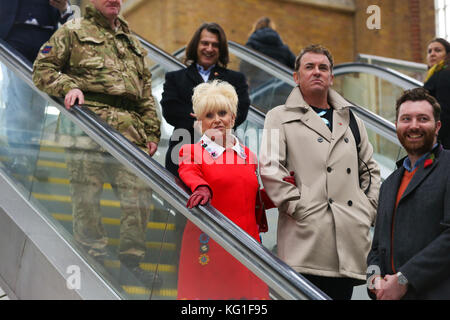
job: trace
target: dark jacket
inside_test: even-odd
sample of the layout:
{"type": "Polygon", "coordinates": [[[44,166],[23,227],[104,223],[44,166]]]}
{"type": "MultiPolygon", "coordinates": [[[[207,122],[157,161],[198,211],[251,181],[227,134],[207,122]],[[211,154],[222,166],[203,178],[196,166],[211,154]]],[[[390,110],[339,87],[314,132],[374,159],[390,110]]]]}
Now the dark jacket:
{"type": "MultiPolygon", "coordinates": [[[[194,62],[188,68],[176,71],[166,73],[163,93],[161,103],[163,115],[166,121],[176,129],[186,129],[190,135],[191,140],[184,140],[182,144],[191,144],[195,143],[193,126],[194,122],[194,118],[189,115],[193,112],[192,99],[193,89],[199,84],[203,83],[203,79],[198,72],[194,62]]],[[[229,82],[236,90],[238,97],[238,108],[235,123],[235,128],[246,120],[250,103],[248,92],[248,87],[245,76],[242,73],[216,66],[212,70],[210,74],[209,80],[218,79],[229,82]]],[[[166,168],[176,176],[178,176],[178,165],[172,162],[171,156],[172,150],[182,139],[173,137],[169,143],[169,148],[166,157],[166,168]]],[[[174,159],[177,159],[180,146],[174,151],[174,159]]]]}
{"type": "Polygon", "coordinates": [[[424,88],[429,91],[430,94],[436,98],[439,103],[441,107],[441,118],[442,126],[439,133],[439,138],[445,149],[450,149],[450,84],[450,66],[445,67],[447,68],[435,73],[424,85],[424,88]]]}
{"type": "Polygon", "coordinates": [[[256,30],[254,33],[252,33],[245,45],[268,56],[282,63],[292,69],[294,69],[295,60],[295,56],[290,50],[288,46],[283,43],[278,33],[274,30],[270,28],[264,28],[256,30]]]}
{"type": "Polygon", "coordinates": [[[68,19],[70,15],[61,16],[59,10],[50,5],[48,0],[0,0],[0,39],[4,40],[24,58],[30,62],[34,61],[42,44],[46,42],[56,30],[59,23],[63,24],[68,19]],[[37,26],[23,23],[30,19],[36,19],[41,26],[37,26]]]}
{"type": "Polygon", "coordinates": [[[387,178],[381,186],[374,236],[372,247],[367,260],[368,266],[374,265],[379,267],[382,276],[400,271],[405,275],[409,282],[408,292],[403,299],[450,299],[450,151],[443,150],[440,145],[433,150],[435,158],[430,166],[420,165],[399,202],[397,210],[394,210],[398,190],[405,170],[402,165],[403,159],[396,164],[400,167],[387,178]],[[391,267],[391,256],[392,256],[395,270],[391,267]]]}
{"type": "MultiPolygon", "coordinates": [[[[13,26],[19,13],[20,2],[25,0],[0,0],[0,37],[1,39],[5,39],[9,33],[13,26]]],[[[45,9],[50,11],[50,13],[45,12],[46,16],[48,13],[50,20],[51,24],[50,25],[55,27],[55,31],[56,30],[58,23],[64,23],[67,19],[67,17],[61,18],[59,10],[50,5],[48,0],[40,0],[46,3],[49,7],[45,9]]],[[[37,11],[36,16],[41,15],[37,11]]]]}

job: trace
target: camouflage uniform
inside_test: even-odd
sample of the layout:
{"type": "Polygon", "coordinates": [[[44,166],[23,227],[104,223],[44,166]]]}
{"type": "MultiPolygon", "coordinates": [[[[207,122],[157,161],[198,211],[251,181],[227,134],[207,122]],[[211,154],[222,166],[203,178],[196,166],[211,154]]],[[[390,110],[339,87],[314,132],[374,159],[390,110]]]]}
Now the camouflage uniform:
{"type": "MultiPolygon", "coordinates": [[[[75,19],[61,27],[48,42],[43,45],[34,64],[33,80],[37,87],[53,96],[64,96],[73,88],[81,89],[85,96],[85,104],[104,121],[147,153],[147,142],[159,143],[160,133],[160,121],[157,117],[154,98],[151,93],[151,75],[146,58],[147,53],[130,33],[127,23],[119,17],[120,25],[114,31],[105,17],[92,6],[87,6],[85,18],[75,19]]],[[[111,165],[114,161],[89,138],[66,119],[60,120],[59,132],[66,141],[68,164],[71,186],[74,222],[73,226],[75,239],[89,250],[90,255],[99,256],[106,254],[107,237],[101,221],[100,200],[105,177],[110,177],[111,184],[121,203],[121,221],[119,255],[136,257],[140,259],[145,255],[145,236],[151,193],[135,175],[116,164],[111,165]]]]}

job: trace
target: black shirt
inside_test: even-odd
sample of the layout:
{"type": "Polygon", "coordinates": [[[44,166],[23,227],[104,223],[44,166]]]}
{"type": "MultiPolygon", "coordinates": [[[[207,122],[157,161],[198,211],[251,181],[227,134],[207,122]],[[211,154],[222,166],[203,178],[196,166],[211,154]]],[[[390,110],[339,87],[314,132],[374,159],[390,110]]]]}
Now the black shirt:
{"type": "Polygon", "coordinates": [[[316,108],[318,107],[311,106],[313,109],[321,118],[330,130],[331,131],[332,131],[333,121],[333,108],[331,107],[328,109],[316,108]]]}

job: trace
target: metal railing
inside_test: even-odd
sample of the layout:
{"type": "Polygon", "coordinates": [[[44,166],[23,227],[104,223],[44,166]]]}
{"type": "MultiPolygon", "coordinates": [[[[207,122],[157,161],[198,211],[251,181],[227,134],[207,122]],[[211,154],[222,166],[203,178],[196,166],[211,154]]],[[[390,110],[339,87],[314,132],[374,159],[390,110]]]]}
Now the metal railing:
{"type": "MultiPolygon", "coordinates": [[[[212,206],[200,207],[190,210],[184,207],[189,195],[185,188],[168,172],[158,163],[143,152],[119,133],[107,126],[102,122],[87,109],[76,105],[68,111],[63,106],[62,99],[51,97],[40,91],[41,95],[56,106],[62,114],[68,117],[80,127],[94,140],[102,147],[109,152],[126,167],[141,178],[168,203],[208,234],[248,268],[269,285],[273,291],[282,299],[315,299],[320,300],[329,298],[283,262],[272,254],[212,206]]],[[[31,87],[37,90],[32,82],[31,77],[32,70],[30,66],[19,59],[2,43],[0,47],[0,59],[31,87]]],[[[161,53],[152,50],[153,53],[162,57],[161,53]]],[[[171,58],[168,63],[177,64],[171,58]]]]}

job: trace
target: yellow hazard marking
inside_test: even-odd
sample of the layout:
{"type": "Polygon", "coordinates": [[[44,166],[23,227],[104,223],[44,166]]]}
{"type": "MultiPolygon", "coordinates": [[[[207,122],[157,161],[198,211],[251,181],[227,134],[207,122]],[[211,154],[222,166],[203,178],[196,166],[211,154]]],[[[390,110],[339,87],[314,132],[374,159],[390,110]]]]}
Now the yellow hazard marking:
{"type": "MultiPolygon", "coordinates": [[[[172,272],[172,273],[176,272],[176,268],[174,265],[162,264],[144,263],[140,263],[140,268],[146,271],[150,271],[154,272],[158,271],[159,272],[172,272]]],[[[120,266],[120,261],[118,260],[106,260],[105,262],[105,266],[109,268],[119,268],[120,266]]]]}
{"type": "MultiPolygon", "coordinates": [[[[130,295],[150,295],[150,290],[144,287],[132,286],[122,286],[126,293],[130,295]]],[[[153,295],[168,297],[174,297],[174,299],[177,295],[177,290],[175,289],[160,289],[158,290],[153,290],[153,295]]]]}
{"type": "MultiPolygon", "coordinates": [[[[176,229],[174,224],[169,224],[158,222],[148,222],[147,224],[147,228],[150,229],[164,230],[168,230],[172,231],[176,229]]],[[[52,215],[56,220],[63,221],[71,221],[73,220],[73,216],[71,214],[53,213],[52,215]]],[[[120,224],[120,219],[114,218],[107,218],[105,217],[101,219],[103,224],[108,225],[112,225],[119,226],[120,224]]]]}
{"type": "MultiPolygon", "coordinates": [[[[165,243],[159,242],[146,242],[146,248],[151,249],[156,249],[171,250],[175,250],[175,244],[173,243],[169,243],[163,242],[165,243]]],[[[112,246],[118,246],[119,244],[119,239],[111,238],[108,239],[108,244],[112,246]]]]}

